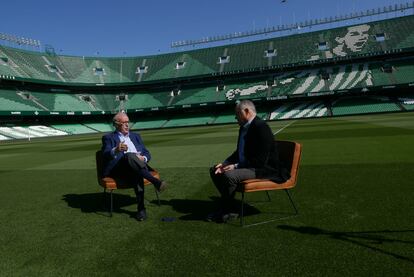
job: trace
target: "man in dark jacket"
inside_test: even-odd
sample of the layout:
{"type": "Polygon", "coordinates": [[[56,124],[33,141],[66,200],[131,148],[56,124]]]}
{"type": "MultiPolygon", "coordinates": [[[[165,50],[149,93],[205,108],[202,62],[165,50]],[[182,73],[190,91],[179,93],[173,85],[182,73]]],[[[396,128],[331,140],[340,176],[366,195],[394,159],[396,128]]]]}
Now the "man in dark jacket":
{"type": "Polygon", "coordinates": [[[104,163],[103,175],[111,177],[117,180],[117,182],[123,182],[133,185],[137,200],[138,209],[137,216],[137,220],[141,221],[145,220],[147,216],[144,204],[144,191],[143,178],[147,179],[155,186],[158,191],[163,191],[167,187],[167,183],[152,176],[148,170],[151,169],[147,163],[150,161],[151,157],[150,153],[146,148],[140,135],[129,131],[129,117],[124,113],[120,112],[115,115],[113,119],[113,124],[116,130],[102,137],[102,148],[104,163]]]}
{"type": "Polygon", "coordinates": [[[254,104],[248,100],[243,100],[237,104],[235,110],[238,123],[240,127],[238,139],[237,148],[225,161],[210,168],[210,175],[221,196],[221,206],[220,210],[208,215],[207,220],[215,220],[225,222],[229,219],[238,216],[232,212],[234,207],[234,197],[237,188],[244,179],[265,178],[277,182],[283,182],[289,178],[287,171],[282,168],[279,163],[278,153],[272,132],[267,123],[256,116],[256,110],[254,104]]]}

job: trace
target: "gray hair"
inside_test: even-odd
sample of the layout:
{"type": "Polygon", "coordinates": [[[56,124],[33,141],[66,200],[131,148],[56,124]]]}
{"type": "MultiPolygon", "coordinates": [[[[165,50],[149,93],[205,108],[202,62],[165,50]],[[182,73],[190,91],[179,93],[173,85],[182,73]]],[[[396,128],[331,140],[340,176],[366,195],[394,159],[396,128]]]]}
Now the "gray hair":
{"type": "Polygon", "coordinates": [[[240,111],[241,110],[248,109],[254,113],[256,113],[256,109],[255,106],[252,101],[248,100],[240,100],[242,101],[238,101],[236,105],[236,110],[240,111]]]}
{"type": "Polygon", "coordinates": [[[118,118],[122,115],[128,116],[127,115],[125,112],[119,112],[115,114],[112,120],[114,125],[118,120],[118,118]]]}

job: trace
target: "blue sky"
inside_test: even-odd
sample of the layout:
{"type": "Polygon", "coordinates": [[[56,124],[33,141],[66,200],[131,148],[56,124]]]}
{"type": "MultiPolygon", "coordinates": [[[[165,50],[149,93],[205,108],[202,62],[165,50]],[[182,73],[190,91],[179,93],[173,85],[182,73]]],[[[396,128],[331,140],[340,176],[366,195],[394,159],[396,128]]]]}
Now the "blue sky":
{"type": "MultiPolygon", "coordinates": [[[[150,1],[128,0],[71,0],[65,1],[37,0],[13,0],[1,2],[0,33],[10,34],[40,40],[43,45],[48,44],[53,46],[57,54],[83,56],[138,56],[170,52],[179,50],[170,48],[171,42],[180,40],[199,39],[205,37],[252,30],[282,24],[289,24],[306,20],[332,16],[397,4],[402,4],[413,1],[387,0],[288,0],[284,3],[280,0],[258,0],[254,1],[232,0],[209,0],[205,1],[191,0],[154,0],[150,1]]],[[[254,39],[262,39],[266,36],[259,36],[254,39]]],[[[235,40],[230,43],[242,42],[242,40],[235,40]]],[[[374,16],[371,20],[382,19],[374,16]]],[[[412,9],[404,14],[413,13],[412,9]]]]}

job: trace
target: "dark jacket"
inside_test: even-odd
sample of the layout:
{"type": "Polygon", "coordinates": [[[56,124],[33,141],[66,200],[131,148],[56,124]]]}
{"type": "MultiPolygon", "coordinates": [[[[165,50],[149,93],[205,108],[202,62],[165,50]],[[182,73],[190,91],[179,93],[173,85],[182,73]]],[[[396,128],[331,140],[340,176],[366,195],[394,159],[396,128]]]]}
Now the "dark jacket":
{"type": "MultiPolygon", "coordinates": [[[[123,152],[118,153],[115,158],[111,154],[111,150],[119,144],[120,142],[118,133],[115,131],[102,136],[102,147],[104,167],[103,175],[108,177],[111,171],[122,157],[125,155],[123,152]]],[[[137,151],[142,153],[140,154],[147,157],[147,162],[149,162],[151,158],[150,152],[145,148],[143,141],[139,134],[128,132],[131,140],[135,146],[137,151]]]]}
{"type": "MultiPolygon", "coordinates": [[[[245,136],[244,154],[246,162],[242,167],[255,169],[257,178],[269,179],[278,183],[286,181],[290,176],[289,172],[280,163],[276,143],[272,131],[266,122],[256,116],[252,121],[245,136]]],[[[236,151],[225,160],[228,162],[234,164],[239,163],[238,150],[238,145],[236,151]]],[[[239,135],[238,140],[239,142],[242,126],[239,130],[239,135]]]]}

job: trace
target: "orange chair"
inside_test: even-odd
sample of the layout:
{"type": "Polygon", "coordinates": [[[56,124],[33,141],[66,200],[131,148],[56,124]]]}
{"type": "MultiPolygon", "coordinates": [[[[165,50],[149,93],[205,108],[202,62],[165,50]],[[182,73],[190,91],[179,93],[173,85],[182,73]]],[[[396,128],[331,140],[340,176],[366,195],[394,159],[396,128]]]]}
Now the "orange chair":
{"type": "MultiPolygon", "coordinates": [[[[96,152],[96,162],[97,176],[98,184],[104,188],[104,195],[106,195],[106,191],[109,190],[110,194],[110,215],[112,218],[113,206],[113,198],[112,194],[113,190],[120,189],[124,189],[133,188],[133,184],[126,184],[123,182],[118,182],[114,179],[110,177],[104,177],[103,174],[103,154],[101,150],[100,150],[96,152]]],[[[160,178],[159,173],[155,170],[151,171],[151,173],[153,176],[159,179],[160,178]]],[[[155,188],[155,192],[157,199],[158,205],[160,205],[160,202],[158,193],[156,189],[155,188]]],[[[146,186],[151,184],[150,182],[145,179],[144,180],[144,185],[146,186]]]]}
{"type": "MultiPolygon", "coordinates": [[[[288,190],[296,186],[302,149],[302,145],[296,142],[286,141],[276,141],[277,148],[279,153],[279,158],[280,162],[290,170],[291,177],[283,183],[276,183],[270,180],[264,179],[249,179],[242,182],[239,191],[242,195],[242,200],[240,216],[240,222],[241,226],[244,226],[244,194],[252,192],[265,191],[267,195],[269,201],[271,201],[269,191],[276,190],[283,190],[286,192],[295,213],[292,215],[297,215],[298,213],[297,209],[290,195],[288,190]]],[[[281,219],[280,218],[270,220],[249,225],[249,226],[254,225],[262,224],[270,222],[281,219]]]]}

